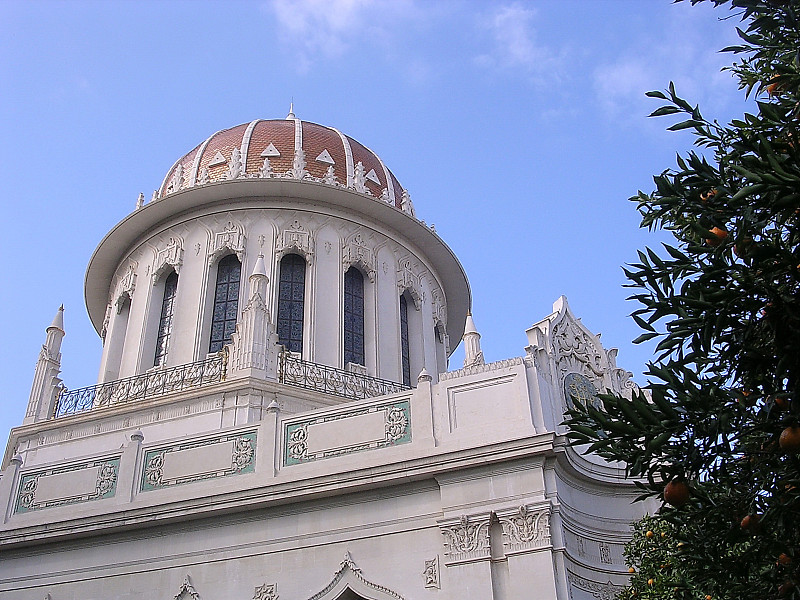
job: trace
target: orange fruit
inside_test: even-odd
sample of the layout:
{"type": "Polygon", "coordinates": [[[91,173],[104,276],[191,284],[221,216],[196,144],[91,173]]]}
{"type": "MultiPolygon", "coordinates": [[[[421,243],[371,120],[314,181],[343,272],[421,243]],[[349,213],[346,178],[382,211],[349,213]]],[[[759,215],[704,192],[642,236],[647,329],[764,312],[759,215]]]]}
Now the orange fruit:
{"type": "MultiPolygon", "coordinates": [[[[683,506],[689,500],[690,494],[689,488],[685,480],[681,479],[673,479],[666,484],[663,491],[664,499],[667,503],[675,507],[683,506]]],[[[665,533],[661,535],[664,537],[665,533]]]]}
{"type": "Polygon", "coordinates": [[[779,444],[780,448],[787,452],[795,453],[800,451],[800,426],[791,426],[784,429],[781,433],[779,439],[779,444]]]}
{"type": "Polygon", "coordinates": [[[782,553],[778,556],[777,560],[777,564],[782,565],[788,565],[792,562],[792,558],[788,555],[786,553],[782,553]]]}
{"type": "Polygon", "coordinates": [[[654,532],[649,530],[645,534],[647,538],[651,538],[654,537],[654,532]]]}
{"type": "Polygon", "coordinates": [[[718,247],[722,243],[724,239],[728,237],[728,232],[724,229],[717,227],[713,227],[709,232],[712,236],[705,239],[706,243],[710,246],[714,247],[718,247]]]}
{"type": "Polygon", "coordinates": [[[747,515],[741,520],[740,525],[742,529],[755,533],[758,531],[760,524],[760,515],[756,514],[747,515]]]}

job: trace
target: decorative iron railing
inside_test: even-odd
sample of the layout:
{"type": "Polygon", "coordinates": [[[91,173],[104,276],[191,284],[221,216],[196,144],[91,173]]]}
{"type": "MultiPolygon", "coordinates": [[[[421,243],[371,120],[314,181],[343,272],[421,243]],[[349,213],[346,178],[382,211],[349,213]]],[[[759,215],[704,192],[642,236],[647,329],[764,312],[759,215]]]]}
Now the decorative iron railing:
{"type": "Polygon", "coordinates": [[[56,418],[90,410],[96,408],[135,401],[168,393],[186,390],[225,380],[227,368],[227,349],[223,350],[204,360],[164,369],[158,369],[136,376],[72,390],[63,387],[58,395],[53,416],[56,418]]]}
{"type": "Polygon", "coordinates": [[[356,400],[375,397],[399,392],[412,389],[403,384],[305,361],[287,352],[281,352],[279,360],[279,382],[286,384],[356,400]]]}

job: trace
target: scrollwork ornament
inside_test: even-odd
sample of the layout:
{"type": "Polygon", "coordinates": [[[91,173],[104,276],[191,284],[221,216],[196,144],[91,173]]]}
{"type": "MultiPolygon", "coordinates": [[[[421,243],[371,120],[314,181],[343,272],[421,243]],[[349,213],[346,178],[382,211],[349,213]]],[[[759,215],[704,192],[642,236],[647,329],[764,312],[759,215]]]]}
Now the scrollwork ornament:
{"type": "Polygon", "coordinates": [[[307,439],[307,425],[303,425],[290,432],[287,448],[288,453],[291,458],[299,460],[306,459],[308,450],[307,439]]]}
{"type": "Polygon", "coordinates": [[[241,437],[234,441],[234,449],[232,457],[232,462],[235,469],[240,471],[249,466],[253,459],[254,455],[254,447],[251,439],[245,437],[241,437]]]}
{"type": "Polygon", "coordinates": [[[403,437],[406,433],[408,426],[408,419],[404,409],[397,407],[391,407],[388,411],[386,416],[385,431],[387,440],[394,441],[403,437]]]}
{"type": "Polygon", "coordinates": [[[117,470],[115,465],[111,463],[107,463],[100,468],[96,484],[96,492],[99,497],[104,495],[113,489],[117,478],[117,470]]]}
{"type": "Polygon", "coordinates": [[[153,456],[147,464],[145,470],[145,480],[151,485],[160,485],[162,479],[163,473],[164,453],[153,456]]]}
{"type": "Polygon", "coordinates": [[[277,593],[277,584],[265,584],[255,588],[253,598],[253,600],[278,600],[279,597],[277,593]]]}

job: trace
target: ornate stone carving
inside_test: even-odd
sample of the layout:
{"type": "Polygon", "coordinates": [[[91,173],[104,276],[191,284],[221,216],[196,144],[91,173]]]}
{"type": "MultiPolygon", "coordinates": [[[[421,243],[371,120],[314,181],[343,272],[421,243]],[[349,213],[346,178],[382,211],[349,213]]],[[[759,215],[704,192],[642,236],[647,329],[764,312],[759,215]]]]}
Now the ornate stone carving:
{"type": "Polygon", "coordinates": [[[270,162],[269,157],[265,157],[262,166],[259,171],[259,178],[270,178],[274,176],[274,173],[271,166],[270,162]]]}
{"type": "Polygon", "coordinates": [[[171,268],[178,274],[182,265],[183,253],[183,240],[179,237],[170,237],[165,247],[161,249],[157,252],[152,278],[153,284],[157,283],[158,279],[171,268]]]}
{"type": "Polygon", "coordinates": [[[110,324],[110,320],[113,308],[112,304],[108,304],[107,307],[104,318],[100,333],[103,343],[105,343],[107,332],[108,334],[108,328],[110,324]]]}
{"type": "Polygon", "coordinates": [[[278,600],[279,597],[277,593],[277,583],[269,584],[264,584],[255,588],[253,598],[253,600],[278,600]]]}
{"type": "Polygon", "coordinates": [[[600,562],[604,564],[612,564],[611,551],[609,544],[602,542],[598,542],[598,546],[599,552],[600,562]]]}
{"type": "Polygon", "coordinates": [[[568,372],[584,373],[595,385],[602,387],[602,377],[604,370],[602,350],[596,337],[587,332],[568,310],[564,310],[560,318],[553,324],[551,338],[551,342],[558,372],[558,378],[561,382],[568,372]]]}
{"type": "Polygon", "coordinates": [[[343,267],[346,272],[352,265],[357,265],[365,271],[370,281],[374,283],[376,273],[374,259],[374,253],[371,247],[369,247],[361,232],[357,232],[348,239],[345,245],[343,253],[343,267]]]}
{"type": "Polygon", "coordinates": [[[413,270],[411,264],[411,259],[406,258],[399,260],[398,279],[398,287],[401,294],[406,290],[411,297],[417,310],[421,310],[424,295],[421,289],[420,277],[413,270]]]}
{"type": "Polygon", "coordinates": [[[405,410],[399,406],[393,406],[387,411],[385,426],[386,440],[395,441],[405,436],[409,425],[405,410]]]}
{"type": "Polygon", "coordinates": [[[359,161],[355,166],[354,170],[353,189],[361,193],[370,193],[366,185],[366,179],[364,167],[361,161],[359,161]]]}
{"type": "Polygon", "coordinates": [[[136,270],[139,264],[135,261],[131,261],[120,278],[115,289],[114,298],[114,303],[118,314],[121,312],[126,300],[132,300],[136,285],[136,270]]]}
{"type": "Polygon", "coordinates": [[[224,255],[231,252],[235,253],[240,261],[243,261],[244,250],[246,240],[243,227],[239,224],[229,220],[221,232],[217,232],[214,237],[214,248],[209,257],[209,264],[213,264],[218,259],[224,255]]]}
{"type": "Polygon", "coordinates": [[[244,174],[241,152],[237,147],[232,152],[231,159],[229,163],[228,170],[226,175],[229,180],[237,179],[244,174]]]}
{"type": "Polygon", "coordinates": [[[373,583],[364,578],[359,568],[348,551],[337,569],[331,582],[319,592],[313,595],[309,600],[332,600],[339,595],[344,588],[348,588],[357,594],[378,600],[405,600],[400,595],[386,587],[373,583]]]}
{"type": "Polygon", "coordinates": [[[311,262],[313,257],[314,249],[313,240],[309,231],[300,224],[299,220],[295,219],[288,228],[283,231],[282,235],[276,242],[276,250],[279,256],[291,251],[296,251],[304,256],[307,262],[311,262]]]}
{"type": "Polygon", "coordinates": [[[166,193],[172,193],[176,192],[180,190],[183,184],[183,165],[179,163],[175,169],[169,183],[166,189],[166,193]]]}
{"type": "Polygon", "coordinates": [[[303,424],[291,432],[288,437],[287,446],[287,452],[289,457],[296,460],[303,460],[307,458],[308,447],[307,444],[307,424],[303,424]]]}
{"type": "Polygon", "coordinates": [[[337,178],[334,171],[334,167],[331,165],[329,165],[326,170],[326,172],[321,182],[331,185],[338,185],[337,178]]]}
{"type": "Polygon", "coordinates": [[[209,173],[208,168],[204,166],[201,170],[199,175],[197,179],[197,184],[202,185],[208,184],[210,180],[210,177],[209,173]]]}
{"type": "Polygon", "coordinates": [[[425,560],[423,574],[425,588],[431,588],[440,589],[439,568],[439,560],[438,555],[433,559],[429,560],[425,560]]]}
{"type": "Polygon", "coordinates": [[[82,464],[54,467],[31,473],[23,473],[20,478],[20,483],[14,512],[21,513],[53,507],[87,502],[115,496],[117,478],[120,462],[119,458],[105,458],[92,460],[82,464]],[[36,494],[41,479],[56,476],[68,476],[79,472],[86,473],[97,472],[93,491],[85,489],[77,493],[73,490],[64,489],[58,497],[48,497],[37,499],[36,494]]]}
{"type": "Polygon", "coordinates": [[[185,577],[183,582],[177,593],[173,596],[174,600],[200,600],[200,595],[196,591],[191,582],[188,573],[185,577]]]}
{"type": "Polygon", "coordinates": [[[408,214],[415,217],[415,212],[414,207],[409,194],[407,190],[403,190],[401,202],[401,209],[408,214]]]}
{"type": "Polygon", "coordinates": [[[234,432],[200,440],[189,440],[173,446],[156,448],[147,451],[144,456],[142,470],[141,491],[146,491],[209,479],[253,472],[255,468],[255,449],[257,441],[256,432],[234,432]],[[179,468],[177,472],[173,462],[171,467],[165,470],[165,463],[176,453],[181,453],[185,456],[192,451],[211,446],[216,447],[216,459],[220,465],[212,470],[179,468]]]}
{"type": "Polygon", "coordinates": [[[469,516],[463,515],[457,520],[440,521],[439,526],[444,536],[445,558],[445,563],[449,565],[462,562],[490,559],[489,535],[490,513],[469,516]]]}
{"type": "Polygon", "coordinates": [[[515,510],[500,511],[496,513],[503,530],[503,542],[506,555],[538,548],[550,546],[550,506],[534,507],[523,505],[515,510]]]}
{"type": "Polygon", "coordinates": [[[302,148],[296,148],[291,171],[289,172],[293,178],[302,180],[307,176],[305,155],[302,148]]]}
{"type": "Polygon", "coordinates": [[[434,323],[441,322],[443,326],[443,329],[446,329],[447,315],[446,307],[443,299],[443,295],[440,289],[436,287],[432,289],[431,294],[432,312],[434,323]]]}
{"type": "Polygon", "coordinates": [[[568,571],[567,574],[567,579],[571,587],[572,586],[587,591],[595,598],[602,600],[614,600],[622,590],[623,586],[614,585],[611,581],[604,583],[599,583],[586,579],[568,571]]]}

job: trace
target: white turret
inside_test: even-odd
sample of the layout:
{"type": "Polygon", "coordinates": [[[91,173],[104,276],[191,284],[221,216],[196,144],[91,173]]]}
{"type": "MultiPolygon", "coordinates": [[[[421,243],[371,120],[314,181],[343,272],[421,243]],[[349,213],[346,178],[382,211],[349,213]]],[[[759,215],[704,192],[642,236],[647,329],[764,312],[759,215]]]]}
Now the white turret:
{"type": "Polygon", "coordinates": [[[50,418],[54,413],[57,394],[61,381],[57,376],[60,372],[61,344],[65,333],[64,329],[63,316],[64,308],[61,304],[51,324],[46,330],[46,340],[40,352],[37,362],[24,424],[32,423],[50,418]]]}
{"type": "Polygon", "coordinates": [[[465,348],[465,352],[464,367],[484,364],[484,359],[480,344],[480,335],[477,331],[470,311],[467,315],[465,325],[465,331],[463,337],[465,348]]]}

